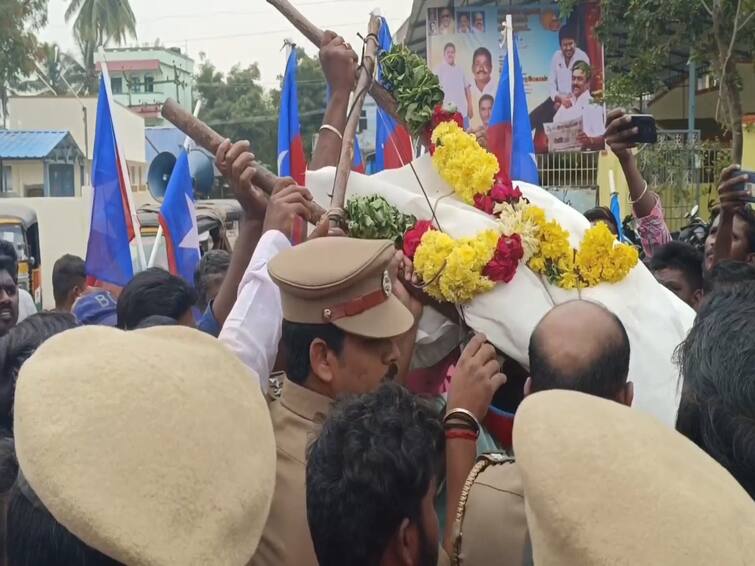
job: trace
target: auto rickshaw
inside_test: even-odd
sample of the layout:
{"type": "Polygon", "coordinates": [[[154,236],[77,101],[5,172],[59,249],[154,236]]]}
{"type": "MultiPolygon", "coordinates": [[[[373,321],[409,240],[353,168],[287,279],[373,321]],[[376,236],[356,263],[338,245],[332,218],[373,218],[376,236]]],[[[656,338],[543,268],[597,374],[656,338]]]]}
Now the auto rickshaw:
{"type": "MultiPolygon", "coordinates": [[[[215,200],[200,200],[196,201],[197,226],[200,245],[200,252],[203,256],[207,251],[217,249],[232,251],[234,244],[239,232],[239,227],[242,215],[242,210],[237,200],[228,199],[217,199],[215,200]]],[[[138,216],[141,227],[142,242],[144,246],[146,258],[149,258],[156,241],[159,223],[158,219],[159,205],[144,205],[138,209],[138,216]]],[[[164,245],[160,245],[156,258],[155,266],[168,269],[167,255],[164,245]]]]}
{"type": "Polygon", "coordinates": [[[0,238],[13,244],[16,250],[18,258],[18,286],[29,292],[38,308],[42,308],[42,289],[41,254],[37,214],[32,208],[21,205],[0,203],[0,238]]]}

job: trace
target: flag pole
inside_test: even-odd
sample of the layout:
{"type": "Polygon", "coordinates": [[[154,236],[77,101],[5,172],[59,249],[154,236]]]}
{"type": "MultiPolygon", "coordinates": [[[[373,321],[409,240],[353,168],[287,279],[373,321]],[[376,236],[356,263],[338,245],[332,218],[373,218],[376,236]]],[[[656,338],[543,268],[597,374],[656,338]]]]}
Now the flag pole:
{"type": "Polygon", "coordinates": [[[141,235],[141,229],[137,212],[134,205],[128,169],[124,153],[123,148],[118,141],[117,129],[115,125],[113,106],[113,100],[108,69],[104,50],[101,45],[98,51],[101,61],[101,70],[111,113],[113,116],[113,132],[116,142],[118,148],[117,155],[124,181],[126,185],[125,190],[136,243],[139,265],[142,269],[146,267],[147,263],[141,235]]]}
{"type": "MultiPolygon", "coordinates": [[[[148,268],[154,267],[162,243],[164,238],[164,233],[162,224],[158,222],[158,230],[155,237],[155,242],[152,248],[148,264],[148,268]]],[[[193,144],[193,140],[187,135],[184,142],[184,149],[188,152],[193,144]]],[[[195,106],[193,114],[194,117],[198,117],[202,102],[198,100],[195,106]]]]}
{"type": "Polygon", "coordinates": [[[505,19],[507,52],[507,58],[509,82],[509,88],[510,114],[512,126],[512,130],[513,132],[514,116],[514,102],[515,90],[514,67],[513,29],[513,19],[511,14],[507,14],[505,19]]]}

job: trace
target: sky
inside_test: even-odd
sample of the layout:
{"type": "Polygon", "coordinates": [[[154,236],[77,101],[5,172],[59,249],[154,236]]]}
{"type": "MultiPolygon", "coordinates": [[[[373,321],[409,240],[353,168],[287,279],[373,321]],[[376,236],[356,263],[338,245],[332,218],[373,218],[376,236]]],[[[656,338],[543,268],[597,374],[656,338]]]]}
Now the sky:
{"type": "MultiPolygon", "coordinates": [[[[284,69],[283,41],[289,38],[313,55],[318,52],[289,22],[264,0],[137,0],[129,0],[137,22],[137,40],[126,45],[153,44],[158,38],[164,46],[178,46],[198,63],[200,51],[221,71],[227,71],[235,64],[248,65],[258,61],[265,89],[279,86],[276,78],[284,69]]],[[[315,24],[324,29],[330,29],[342,35],[358,50],[358,32],[365,36],[370,12],[378,7],[394,33],[410,13],[412,0],[290,0],[296,7],[315,24]]],[[[37,35],[41,40],[56,42],[66,51],[76,52],[71,25],[65,23],[64,14],[69,0],[49,0],[48,25],[37,35]]]]}

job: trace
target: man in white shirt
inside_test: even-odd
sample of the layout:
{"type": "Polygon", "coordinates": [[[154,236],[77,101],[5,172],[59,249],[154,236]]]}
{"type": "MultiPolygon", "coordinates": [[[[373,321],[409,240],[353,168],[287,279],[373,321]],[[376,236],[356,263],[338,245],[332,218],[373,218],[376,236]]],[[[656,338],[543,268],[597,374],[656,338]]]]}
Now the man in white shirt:
{"type": "Polygon", "coordinates": [[[495,98],[497,86],[492,79],[492,56],[489,50],[484,47],[480,47],[473,53],[472,70],[474,78],[472,82],[472,92],[476,101],[479,101],[481,97],[487,94],[495,98]]]}
{"type": "Polygon", "coordinates": [[[541,129],[544,123],[552,122],[557,111],[563,106],[567,107],[571,104],[572,78],[572,72],[575,64],[581,61],[590,65],[590,60],[586,53],[577,47],[575,30],[565,25],[559,32],[560,50],[556,51],[552,58],[548,82],[551,96],[530,113],[531,126],[535,129],[541,129]]]}
{"type": "Polygon", "coordinates": [[[583,150],[599,150],[604,148],[605,117],[603,105],[594,101],[589,89],[592,72],[590,67],[587,63],[580,61],[575,64],[572,73],[572,92],[568,104],[563,104],[556,113],[553,120],[554,123],[561,123],[582,118],[582,131],[577,138],[583,150]]]}
{"type": "Polygon", "coordinates": [[[471,86],[463,71],[459,67],[455,65],[456,49],[454,43],[447,43],[444,48],[444,61],[435,71],[445,95],[444,100],[445,103],[451,103],[456,106],[457,111],[464,117],[469,119],[473,118],[473,105],[471,95],[471,86]]]}

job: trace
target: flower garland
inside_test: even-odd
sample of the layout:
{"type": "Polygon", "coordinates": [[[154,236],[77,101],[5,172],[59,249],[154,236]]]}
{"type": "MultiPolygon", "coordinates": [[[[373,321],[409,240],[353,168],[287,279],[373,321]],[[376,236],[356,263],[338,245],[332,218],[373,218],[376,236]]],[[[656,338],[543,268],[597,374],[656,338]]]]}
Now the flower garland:
{"type": "Polygon", "coordinates": [[[524,254],[519,236],[504,236],[494,230],[486,230],[472,238],[454,239],[448,235],[433,228],[429,221],[422,221],[404,235],[404,252],[414,263],[414,268],[426,285],[425,289],[428,294],[437,300],[460,304],[468,302],[476,296],[492,289],[497,282],[509,282],[513,277],[524,254]]]}
{"type": "Polygon", "coordinates": [[[482,148],[473,135],[467,133],[454,122],[443,122],[435,128],[430,141],[435,145],[435,150],[432,156],[433,163],[441,176],[454,190],[461,199],[468,204],[474,204],[476,195],[487,195],[491,190],[495,177],[499,171],[499,165],[496,157],[482,148]]]}

